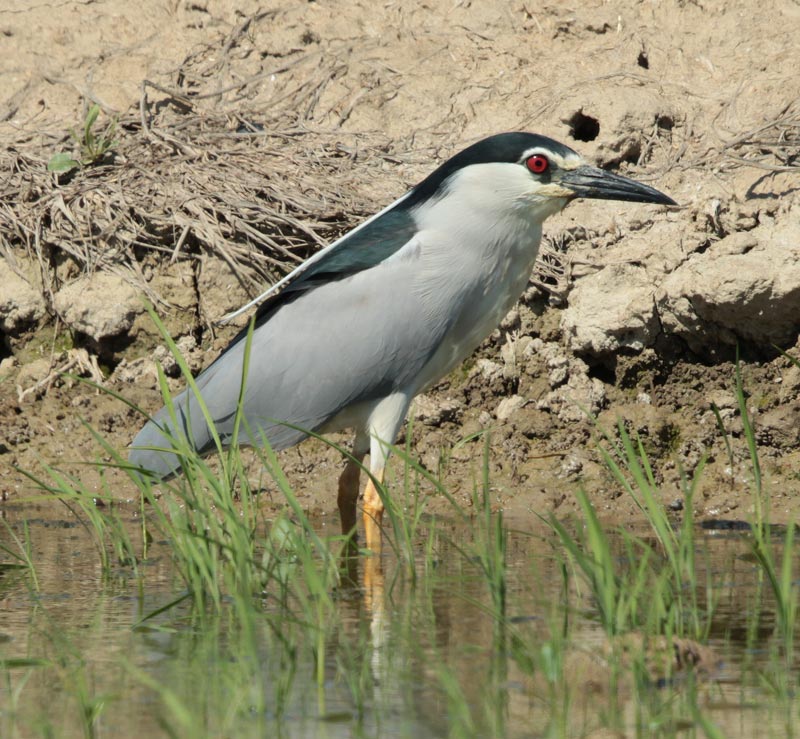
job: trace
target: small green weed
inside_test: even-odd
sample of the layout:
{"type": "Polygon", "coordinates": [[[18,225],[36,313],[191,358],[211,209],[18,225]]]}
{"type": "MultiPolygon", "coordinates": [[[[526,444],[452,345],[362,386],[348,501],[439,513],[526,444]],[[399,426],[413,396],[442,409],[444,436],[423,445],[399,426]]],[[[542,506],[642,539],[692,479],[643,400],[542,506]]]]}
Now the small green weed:
{"type": "Polygon", "coordinates": [[[94,103],[88,111],[84,120],[81,133],[70,128],[70,136],[79,151],[78,158],[74,157],[72,153],[64,151],[56,153],[48,162],[47,170],[59,174],[100,163],[117,144],[114,138],[117,124],[116,119],[112,119],[101,133],[96,133],[94,127],[100,112],[100,106],[94,103]]]}

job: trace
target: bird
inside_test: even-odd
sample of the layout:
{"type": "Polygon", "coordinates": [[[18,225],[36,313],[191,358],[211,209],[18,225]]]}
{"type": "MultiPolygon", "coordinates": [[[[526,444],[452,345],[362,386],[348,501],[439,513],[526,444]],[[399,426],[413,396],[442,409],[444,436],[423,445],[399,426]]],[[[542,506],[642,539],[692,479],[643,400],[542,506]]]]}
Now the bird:
{"type": "Polygon", "coordinates": [[[343,533],[355,536],[361,471],[366,453],[370,456],[362,507],[367,546],[379,550],[384,506],[379,490],[392,446],[414,398],[463,362],[498,325],[527,288],[541,240],[544,221],[578,197],[674,206],[676,201],[654,188],[589,164],[575,150],[544,135],[519,131],[496,134],[475,143],[449,158],[399,199],[311,257],[227,319],[258,306],[249,328],[242,329],[194,383],[148,420],[131,444],[128,461],[142,474],[158,482],[179,473],[183,463],[173,441],[180,437],[202,456],[217,449],[196,394],[200,394],[223,446],[231,444],[239,402],[244,421],[236,439],[240,445],[262,445],[265,439],[276,452],[294,445],[311,435],[354,429],[353,447],[339,478],[337,500],[343,533]],[[242,387],[248,331],[252,331],[245,379],[242,387]]]}

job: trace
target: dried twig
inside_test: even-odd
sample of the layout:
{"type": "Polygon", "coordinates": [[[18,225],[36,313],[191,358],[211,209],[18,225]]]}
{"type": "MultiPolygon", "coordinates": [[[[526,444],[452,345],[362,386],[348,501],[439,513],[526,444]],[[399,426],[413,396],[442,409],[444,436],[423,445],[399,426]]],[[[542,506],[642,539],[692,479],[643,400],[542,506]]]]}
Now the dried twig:
{"type": "Polygon", "coordinates": [[[20,385],[16,385],[18,402],[22,404],[28,396],[37,397],[46,393],[54,382],[63,375],[77,370],[82,373],[90,376],[93,382],[99,385],[103,383],[104,378],[96,357],[88,353],[86,349],[80,348],[73,348],[68,351],[66,361],[58,367],[53,369],[47,376],[24,390],[20,385]]]}

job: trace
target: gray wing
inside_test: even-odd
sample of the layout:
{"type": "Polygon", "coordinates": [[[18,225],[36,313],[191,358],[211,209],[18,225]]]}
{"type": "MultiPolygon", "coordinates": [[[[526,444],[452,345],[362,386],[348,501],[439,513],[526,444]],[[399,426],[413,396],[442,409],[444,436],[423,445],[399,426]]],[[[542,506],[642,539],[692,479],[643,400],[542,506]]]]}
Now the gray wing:
{"type": "MultiPolygon", "coordinates": [[[[298,295],[330,282],[336,282],[377,266],[401,250],[416,234],[416,224],[411,213],[402,207],[404,198],[310,258],[253,302],[261,302],[255,316],[256,329],[266,322],[279,307],[296,299],[298,295]]],[[[248,331],[246,327],[236,335],[220,358],[238,342],[243,340],[248,331]]],[[[226,319],[242,313],[243,308],[230,315],[226,319]]]]}
{"type": "Polygon", "coordinates": [[[414,235],[416,226],[409,207],[414,201],[415,190],[411,190],[399,199],[311,257],[252,301],[222,319],[220,323],[225,323],[254,306],[259,305],[258,318],[282,300],[281,296],[286,292],[303,291],[329,279],[339,279],[376,265],[396,252],[414,235]]]}
{"type": "MultiPolygon", "coordinates": [[[[394,390],[411,386],[447,329],[424,309],[413,288],[419,272],[412,239],[401,254],[346,277],[317,285],[273,307],[253,331],[243,408],[246,424],[241,425],[240,441],[260,445],[262,434],[276,450],[289,447],[308,434],[285,423],[313,432],[325,426],[343,410],[390,394],[394,390]]],[[[177,429],[164,408],[147,424],[134,441],[129,461],[164,478],[181,467],[174,454],[150,450],[145,447],[170,448],[170,443],[163,433],[188,437],[192,447],[202,454],[213,449],[213,441],[193,392],[186,390],[174,399],[178,423],[177,429]]],[[[223,443],[231,437],[240,390],[246,342],[237,339],[196,381],[223,443]]]]}

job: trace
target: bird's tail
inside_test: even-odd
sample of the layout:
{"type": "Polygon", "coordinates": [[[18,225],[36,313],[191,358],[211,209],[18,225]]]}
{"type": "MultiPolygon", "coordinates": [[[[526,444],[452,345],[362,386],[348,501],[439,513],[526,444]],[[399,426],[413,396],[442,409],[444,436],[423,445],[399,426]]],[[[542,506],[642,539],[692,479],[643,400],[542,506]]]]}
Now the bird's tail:
{"type": "Polygon", "coordinates": [[[164,480],[180,472],[189,459],[204,455],[215,448],[215,442],[203,412],[192,391],[188,388],[174,398],[169,405],[158,411],[152,419],[148,421],[132,442],[129,453],[129,462],[140,469],[142,473],[156,480],[164,480]]]}

